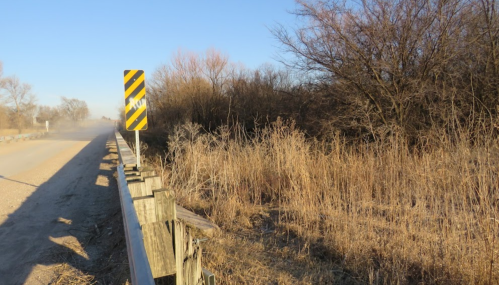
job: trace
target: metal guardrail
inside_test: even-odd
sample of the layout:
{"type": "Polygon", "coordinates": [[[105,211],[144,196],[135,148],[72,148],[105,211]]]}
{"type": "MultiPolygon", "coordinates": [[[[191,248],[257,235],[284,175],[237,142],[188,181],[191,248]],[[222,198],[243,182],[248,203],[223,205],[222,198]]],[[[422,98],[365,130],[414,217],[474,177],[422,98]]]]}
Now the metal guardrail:
{"type": "Polygon", "coordinates": [[[145,249],[142,231],[139,222],[125,176],[124,167],[124,161],[131,161],[127,156],[130,150],[119,133],[115,131],[116,142],[120,164],[117,169],[118,175],[118,182],[124,226],[129,264],[130,268],[131,281],[133,285],[151,285],[155,284],[145,249]]]}

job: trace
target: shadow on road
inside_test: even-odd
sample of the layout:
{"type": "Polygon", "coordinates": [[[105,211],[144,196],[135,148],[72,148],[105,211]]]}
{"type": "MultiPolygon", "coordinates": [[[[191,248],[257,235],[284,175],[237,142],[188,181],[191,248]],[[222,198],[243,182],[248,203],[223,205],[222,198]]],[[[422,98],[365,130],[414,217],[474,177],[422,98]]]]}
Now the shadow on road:
{"type": "MultiPolygon", "coordinates": [[[[0,284],[45,284],[55,282],[54,278],[58,278],[58,271],[68,270],[83,278],[93,278],[90,276],[104,276],[108,270],[123,270],[128,267],[126,260],[126,251],[118,256],[115,252],[122,252],[125,243],[122,232],[121,213],[116,183],[113,177],[116,161],[109,158],[112,151],[116,152],[112,140],[108,141],[111,129],[107,128],[107,132],[98,135],[46,182],[38,186],[0,176],[0,178],[38,188],[25,200],[23,204],[0,225],[0,284]]],[[[89,130],[73,134],[75,139],[82,140],[95,130],[89,130]]],[[[103,277],[96,282],[111,282],[103,277]]]]}
{"type": "Polygon", "coordinates": [[[12,179],[10,179],[1,175],[0,176],[0,180],[5,180],[15,182],[21,184],[27,185],[33,187],[39,187],[39,186],[31,184],[25,182],[12,179]]]}

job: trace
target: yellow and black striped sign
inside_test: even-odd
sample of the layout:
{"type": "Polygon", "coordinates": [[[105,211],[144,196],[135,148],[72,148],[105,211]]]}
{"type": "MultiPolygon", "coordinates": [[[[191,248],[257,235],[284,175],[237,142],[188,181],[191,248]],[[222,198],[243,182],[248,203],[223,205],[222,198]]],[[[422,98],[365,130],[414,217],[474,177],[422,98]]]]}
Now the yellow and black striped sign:
{"type": "Polygon", "coordinates": [[[126,130],[130,131],[137,130],[147,130],[147,118],[146,101],[145,76],[143,70],[125,70],[124,73],[125,101],[125,108],[126,130]]]}

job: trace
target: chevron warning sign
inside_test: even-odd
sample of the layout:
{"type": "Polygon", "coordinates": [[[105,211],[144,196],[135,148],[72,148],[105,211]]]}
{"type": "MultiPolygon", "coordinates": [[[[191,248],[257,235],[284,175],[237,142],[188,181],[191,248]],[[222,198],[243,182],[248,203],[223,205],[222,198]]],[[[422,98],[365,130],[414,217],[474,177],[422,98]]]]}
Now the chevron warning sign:
{"type": "Polygon", "coordinates": [[[130,131],[137,130],[147,130],[147,120],[145,80],[144,70],[124,70],[125,108],[126,130],[130,131]]]}

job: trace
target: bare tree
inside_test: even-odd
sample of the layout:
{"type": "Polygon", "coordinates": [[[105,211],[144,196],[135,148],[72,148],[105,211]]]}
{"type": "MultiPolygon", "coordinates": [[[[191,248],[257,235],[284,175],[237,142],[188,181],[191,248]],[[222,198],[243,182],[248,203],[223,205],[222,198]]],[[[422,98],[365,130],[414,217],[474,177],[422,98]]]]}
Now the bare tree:
{"type": "Polygon", "coordinates": [[[498,9],[499,3],[495,0],[475,0],[470,3],[470,14],[473,19],[468,25],[462,28],[466,31],[466,41],[472,43],[472,47],[467,50],[468,57],[461,60],[465,64],[468,69],[466,80],[472,88],[468,92],[474,98],[480,106],[485,106],[489,109],[488,112],[497,112],[496,106],[499,104],[499,20],[498,9]]]}
{"type": "Polygon", "coordinates": [[[38,109],[37,114],[37,118],[40,123],[45,123],[43,122],[48,121],[52,124],[56,123],[61,117],[61,115],[60,108],[56,107],[44,106],[39,106],[38,109]]]}
{"type": "MultiPolygon", "coordinates": [[[[221,110],[224,105],[220,102],[221,89],[223,86],[223,67],[227,59],[219,53],[214,51],[207,52],[207,60],[200,55],[192,52],[179,50],[173,57],[170,64],[161,67],[153,74],[153,78],[148,86],[149,101],[151,107],[150,114],[157,119],[152,121],[179,121],[192,120],[198,122],[207,122],[215,118],[225,117],[225,111],[221,110]]],[[[205,127],[210,129],[210,125],[208,122],[205,127]]]]}
{"type": "Polygon", "coordinates": [[[206,51],[206,55],[204,59],[204,67],[203,72],[210,82],[212,86],[213,95],[220,95],[223,93],[223,89],[226,83],[228,74],[229,58],[228,56],[214,49],[210,49],[206,51]]]}
{"type": "Polygon", "coordinates": [[[171,65],[175,75],[180,83],[191,83],[196,81],[200,79],[202,74],[201,72],[202,68],[202,60],[199,55],[193,52],[188,51],[178,50],[176,54],[173,57],[171,65]]]}
{"type": "Polygon", "coordinates": [[[304,26],[292,32],[281,26],[272,32],[283,45],[285,50],[295,55],[296,60],[290,65],[316,75],[316,79],[322,84],[333,85],[338,95],[346,97],[355,108],[364,110],[366,120],[382,126],[398,126],[405,130],[421,128],[421,123],[432,119],[420,120],[431,115],[427,104],[433,100],[443,82],[457,70],[450,66],[466,48],[462,41],[464,35],[462,26],[467,24],[469,10],[462,0],[362,0],[355,6],[350,5],[345,1],[330,0],[320,1],[297,0],[301,8],[295,14],[306,20],[304,26]]]}
{"type": "Polygon", "coordinates": [[[73,98],[67,98],[63,96],[62,98],[61,96],[61,102],[62,100],[60,107],[61,113],[66,117],[76,123],[76,122],[81,121],[85,119],[89,116],[89,111],[86,102],[84,101],[73,98]]]}
{"type": "Polygon", "coordinates": [[[3,79],[3,87],[6,92],[6,98],[7,106],[11,106],[15,114],[16,118],[16,124],[20,134],[27,123],[32,121],[33,110],[35,109],[36,96],[31,92],[32,86],[26,83],[21,83],[16,76],[8,77],[3,79]]]}
{"type": "Polygon", "coordinates": [[[9,118],[8,114],[9,110],[4,106],[0,104],[0,129],[4,129],[9,128],[10,124],[9,123],[9,118]]]}

